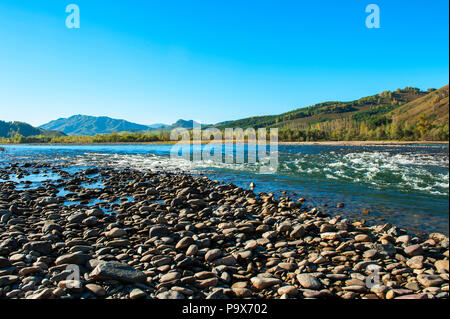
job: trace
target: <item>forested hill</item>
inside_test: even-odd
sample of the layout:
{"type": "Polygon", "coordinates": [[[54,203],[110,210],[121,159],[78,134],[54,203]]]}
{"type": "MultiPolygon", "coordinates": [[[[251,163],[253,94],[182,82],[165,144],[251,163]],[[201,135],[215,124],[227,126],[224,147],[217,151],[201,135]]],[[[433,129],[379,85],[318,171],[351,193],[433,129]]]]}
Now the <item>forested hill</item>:
{"type": "Polygon", "coordinates": [[[52,130],[46,130],[34,127],[26,123],[22,122],[6,122],[0,120],[0,137],[7,138],[12,138],[19,135],[24,137],[40,135],[47,136],[63,136],[64,134],[60,132],[52,130]]]}
{"type": "MultiPolygon", "coordinates": [[[[444,132],[439,129],[446,126],[446,137],[448,141],[449,109],[449,85],[444,87],[418,99],[394,109],[388,116],[392,118],[392,122],[397,130],[403,128],[416,128],[425,139],[432,139],[437,137],[444,132]]],[[[440,139],[445,139],[445,135],[440,139]]]]}
{"type": "Polygon", "coordinates": [[[252,128],[269,127],[275,127],[279,128],[280,139],[288,141],[333,140],[362,140],[399,139],[418,140],[422,139],[437,140],[448,140],[448,85],[438,90],[430,89],[424,92],[417,88],[408,87],[394,91],[386,91],[372,96],[364,97],[354,101],[346,102],[327,102],[316,104],[312,106],[298,109],[278,115],[252,117],[217,125],[218,128],[233,127],[252,128]]]}

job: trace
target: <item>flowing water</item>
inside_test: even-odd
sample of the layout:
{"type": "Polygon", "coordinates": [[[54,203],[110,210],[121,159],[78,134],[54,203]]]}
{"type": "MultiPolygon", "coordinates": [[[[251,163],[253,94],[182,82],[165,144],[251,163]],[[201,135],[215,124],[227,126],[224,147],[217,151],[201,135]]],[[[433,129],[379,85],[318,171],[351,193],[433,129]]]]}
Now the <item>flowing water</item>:
{"type": "MultiPolygon", "coordinates": [[[[112,167],[188,172],[206,175],[211,178],[245,187],[252,182],[256,183],[255,192],[270,192],[278,196],[285,194],[296,200],[302,197],[307,200],[305,205],[318,206],[324,211],[353,218],[364,218],[370,223],[381,223],[390,222],[413,231],[422,232],[431,232],[436,231],[448,234],[449,184],[449,145],[370,146],[366,146],[282,145],[278,146],[278,169],[269,173],[260,173],[261,164],[243,163],[238,164],[212,160],[198,161],[191,161],[181,158],[174,159],[170,157],[172,145],[106,145],[70,146],[4,145],[5,152],[0,152],[0,168],[7,162],[23,163],[30,161],[49,161],[70,169],[107,166],[112,167]],[[345,208],[336,208],[337,203],[345,203],[345,208]]],[[[27,178],[37,186],[43,180],[51,177],[37,175],[27,178]]],[[[197,154],[205,148],[195,147],[190,149],[190,153],[197,154]]]]}

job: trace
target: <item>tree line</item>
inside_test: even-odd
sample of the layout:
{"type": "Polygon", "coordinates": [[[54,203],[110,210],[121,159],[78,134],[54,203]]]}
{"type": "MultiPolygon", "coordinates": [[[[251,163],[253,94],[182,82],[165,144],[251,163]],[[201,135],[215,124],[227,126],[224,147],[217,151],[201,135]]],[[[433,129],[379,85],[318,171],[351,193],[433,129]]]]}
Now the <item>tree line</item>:
{"type": "MultiPolygon", "coordinates": [[[[449,141],[449,128],[448,123],[443,125],[433,125],[425,117],[421,117],[415,124],[407,123],[390,122],[388,119],[384,124],[378,125],[373,125],[363,122],[350,119],[342,119],[311,124],[299,123],[293,124],[289,127],[279,129],[278,134],[279,141],[293,142],[314,141],[329,141],[384,140],[397,140],[412,141],[416,140],[449,141]]],[[[9,138],[0,138],[0,144],[31,144],[35,143],[50,144],[91,144],[114,143],[134,143],[167,142],[171,141],[170,136],[170,132],[148,133],[132,133],[125,132],[121,133],[102,134],[93,136],[47,136],[41,135],[25,137],[19,134],[9,138]]],[[[224,130],[222,134],[224,137],[224,130]]]]}

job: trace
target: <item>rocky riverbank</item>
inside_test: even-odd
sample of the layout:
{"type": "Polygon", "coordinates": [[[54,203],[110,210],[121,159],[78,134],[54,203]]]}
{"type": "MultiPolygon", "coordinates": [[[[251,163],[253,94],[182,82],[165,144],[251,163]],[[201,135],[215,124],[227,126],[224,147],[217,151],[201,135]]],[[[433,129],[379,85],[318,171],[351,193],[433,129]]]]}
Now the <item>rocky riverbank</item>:
{"type": "Polygon", "coordinates": [[[8,163],[0,169],[0,226],[0,298],[23,298],[32,299],[65,298],[183,299],[224,298],[366,298],[407,299],[448,298],[449,240],[445,235],[435,233],[421,239],[389,224],[368,227],[363,221],[350,221],[337,216],[329,216],[297,199],[282,198],[278,201],[270,194],[260,194],[228,184],[222,184],[200,176],[112,169],[89,169],[72,174],[63,169],[43,163],[25,164],[8,163]],[[59,178],[43,182],[39,187],[33,188],[30,182],[20,182],[13,179],[25,177],[33,172],[56,174],[59,178]]]}

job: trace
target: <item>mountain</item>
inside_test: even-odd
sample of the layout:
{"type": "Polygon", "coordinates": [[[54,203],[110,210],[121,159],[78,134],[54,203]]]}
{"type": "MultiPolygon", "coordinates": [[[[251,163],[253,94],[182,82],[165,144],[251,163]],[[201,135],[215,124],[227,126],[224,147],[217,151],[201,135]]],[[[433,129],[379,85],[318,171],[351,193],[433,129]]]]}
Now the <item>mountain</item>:
{"type": "Polygon", "coordinates": [[[164,130],[164,131],[168,131],[173,129],[178,128],[192,129],[201,125],[202,125],[203,128],[205,125],[195,121],[191,120],[186,120],[180,119],[171,125],[165,127],[164,130]]]}
{"type": "Polygon", "coordinates": [[[158,129],[163,128],[168,126],[167,124],[161,123],[154,123],[156,124],[149,125],[147,126],[151,129],[158,129]]]}
{"type": "Polygon", "coordinates": [[[46,130],[41,128],[37,128],[23,122],[6,122],[0,120],[0,137],[8,138],[13,137],[17,134],[27,137],[30,136],[42,135],[47,136],[62,136],[66,134],[58,131],[52,130],[46,130]]]}
{"type": "Polygon", "coordinates": [[[218,129],[229,128],[279,128],[279,137],[283,140],[301,141],[312,140],[346,140],[369,139],[427,139],[448,140],[448,85],[438,90],[430,89],[424,92],[417,88],[408,87],[394,91],[387,91],[374,95],[347,102],[334,101],[321,103],[277,115],[251,117],[234,121],[223,122],[215,125],[218,129]]]}
{"type": "Polygon", "coordinates": [[[143,125],[130,122],[120,119],[115,119],[103,116],[99,117],[83,115],[75,115],[68,118],[61,118],[50,122],[40,126],[40,128],[47,129],[58,130],[63,132],[68,135],[86,135],[107,134],[109,133],[126,131],[131,132],[146,131],[163,127],[165,126],[165,124],[143,125]]]}

